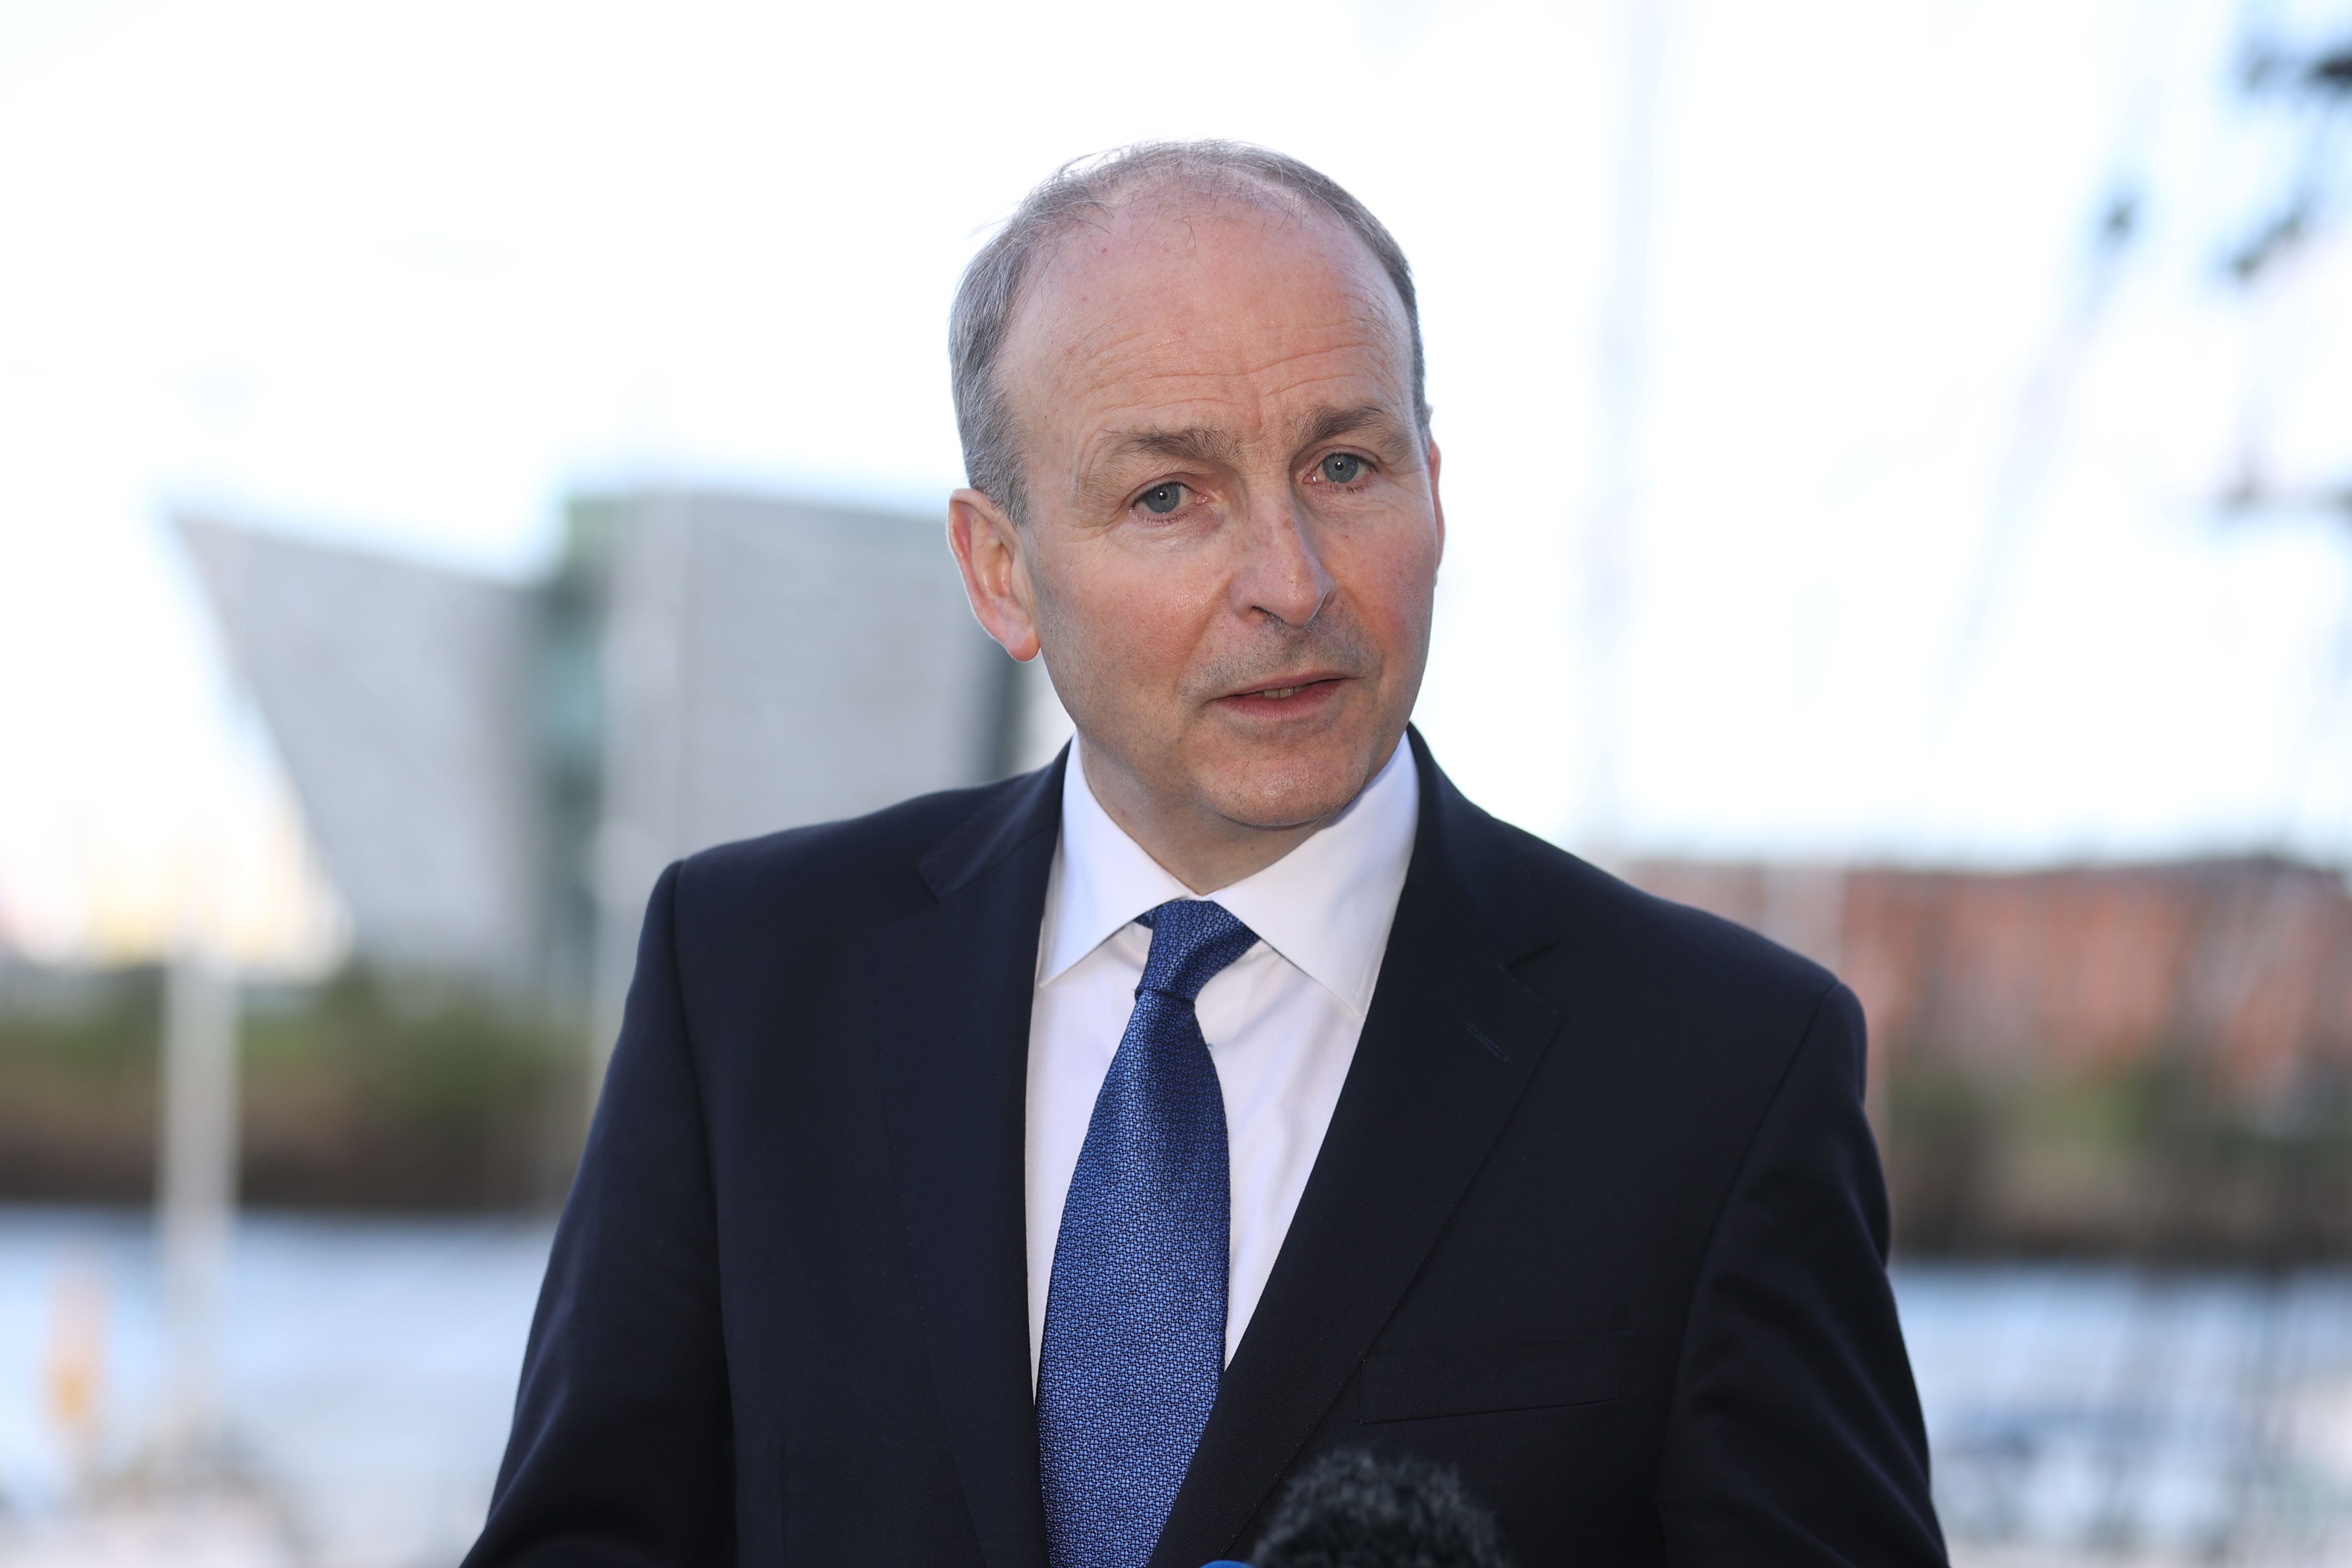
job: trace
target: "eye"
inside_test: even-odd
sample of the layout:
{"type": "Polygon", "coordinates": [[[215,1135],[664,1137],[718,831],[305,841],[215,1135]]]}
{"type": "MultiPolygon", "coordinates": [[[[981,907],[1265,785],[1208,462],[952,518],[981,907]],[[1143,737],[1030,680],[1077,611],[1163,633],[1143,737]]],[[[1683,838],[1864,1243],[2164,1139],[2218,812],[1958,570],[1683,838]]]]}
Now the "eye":
{"type": "Polygon", "coordinates": [[[1318,465],[1318,472],[1320,477],[1331,483],[1343,485],[1351,483],[1360,476],[1366,465],[1363,459],[1352,454],[1333,454],[1323,458],[1318,465]]]}
{"type": "Polygon", "coordinates": [[[1156,486],[1146,491],[1138,498],[1137,504],[1146,510],[1156,515],[1167,515],[1177,509],[1186,497],[1189,487],[1180,482],[1171,481],[1156,486]]]}

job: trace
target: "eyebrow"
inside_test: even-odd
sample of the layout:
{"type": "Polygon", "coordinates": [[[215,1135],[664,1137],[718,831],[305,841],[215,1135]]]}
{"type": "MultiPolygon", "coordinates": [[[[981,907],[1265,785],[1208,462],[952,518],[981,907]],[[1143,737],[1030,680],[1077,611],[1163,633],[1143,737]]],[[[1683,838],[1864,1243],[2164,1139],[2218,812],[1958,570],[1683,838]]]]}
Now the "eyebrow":
{"type": "Polygon", "coordinates": [[[1176,429],[1150,428],[1126,434],[1116,442],[1111,452],[1114,456],[1146,455],[1181,461],[1213,463],[1231,460],[1237,455],[1238,444],[1227,432],[1205,426],[1191,426],[1176,429]]]}
{"type": "Polygon", "coordinates": [[[1324,407],[1317,410],[1302,423],[1297,447],[1303,449],[1338,436],[1376,428],[1391,434],[1397,429],[1396,422],[1389,411],[1373,402],[1345,407],[1324,407]]]}
{"type": "MultiPolygon", "coordinates": [[[[1150,428],[1129,433],[1118,438],[1111,450],[1114,456],[1147,455],[1180,461],[1208,463],[1230,462],[1238,457],[1239,444],[1228,432],[1209,426],[1188,426],[1175,429],[1150,428]]],[[[1392,434],[1399,426],[1391,413],[1374,402],[1340,407],[1324,406],[1313,410],[1300,423],[1295,448],[1299,451],[1340,435],[1372,429],[1392,434]]]]}

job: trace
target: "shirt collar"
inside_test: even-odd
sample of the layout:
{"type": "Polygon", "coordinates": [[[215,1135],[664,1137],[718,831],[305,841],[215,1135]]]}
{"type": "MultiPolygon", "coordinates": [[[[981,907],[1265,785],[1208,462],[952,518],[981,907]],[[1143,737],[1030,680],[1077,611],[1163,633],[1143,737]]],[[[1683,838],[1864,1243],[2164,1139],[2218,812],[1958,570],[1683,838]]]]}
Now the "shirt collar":
{"type": "MultiPolygon", "coordinates": [[[[1340,814],[1272,865],[1210,895],[1256,933],[1267,945],[1360,1016],[1367,1012],[1411,857],[1418,814],[1418,777],[1406,743],[1401,739],[1388,763],[1340,814]]],[[[1195,897],[1107,814],[1084,779],[1084,747],[1075,739],[1065,773],[1061,832],[1049,882],[1039,953],[1038,984],[1050,983],[1139,915],[1171,899],[1195,897]]]]}

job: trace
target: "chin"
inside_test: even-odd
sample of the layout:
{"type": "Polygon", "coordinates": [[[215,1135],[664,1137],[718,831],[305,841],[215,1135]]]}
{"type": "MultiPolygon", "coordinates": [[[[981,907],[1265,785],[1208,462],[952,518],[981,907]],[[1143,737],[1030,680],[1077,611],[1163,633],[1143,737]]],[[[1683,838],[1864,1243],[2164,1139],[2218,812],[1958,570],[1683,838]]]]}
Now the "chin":
{"type": "Polygon", "coordinates": [[[1223,758],[1208,768],[1202,793],[1226,819],[1253,828],[1277,829],[1295,827],[1333,816],[1347,806],[1371,779],[1375,748],[1370,744],[1336,745],[1328,742],[1311,747],[1286,750],[1271,755],[1223,758]]]}

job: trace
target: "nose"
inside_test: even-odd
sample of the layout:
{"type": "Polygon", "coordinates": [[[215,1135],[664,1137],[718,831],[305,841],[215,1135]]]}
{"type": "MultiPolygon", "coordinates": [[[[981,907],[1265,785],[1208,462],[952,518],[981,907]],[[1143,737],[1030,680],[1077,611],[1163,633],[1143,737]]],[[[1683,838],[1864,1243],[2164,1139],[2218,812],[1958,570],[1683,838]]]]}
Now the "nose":
{"type": "Polygon", "coordinates": [[[1247,556],[1234,581],[1235,595],[1245,615],[1265,615],[1294,630],[1303,630],[1318,617],[1336,586],[1318,552],[1313,523],[1287,495],[1276,495],[1252,507],[1246,538],[1247,556]]]}

